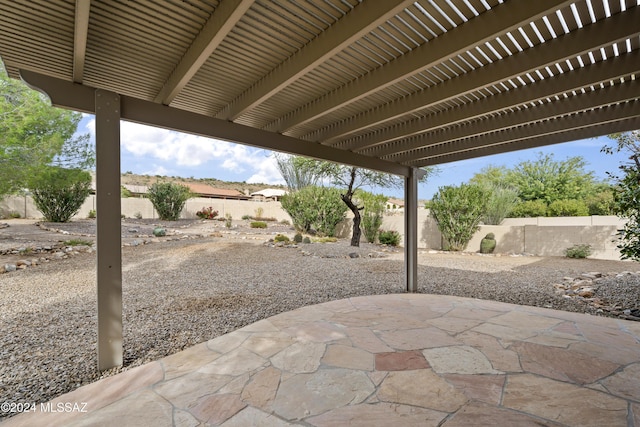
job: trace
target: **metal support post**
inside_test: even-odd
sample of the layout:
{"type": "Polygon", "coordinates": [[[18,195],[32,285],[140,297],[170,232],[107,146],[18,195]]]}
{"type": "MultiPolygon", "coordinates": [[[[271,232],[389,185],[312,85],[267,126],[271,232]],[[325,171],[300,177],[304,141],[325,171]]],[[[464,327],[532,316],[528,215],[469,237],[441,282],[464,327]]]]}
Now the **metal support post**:
{"type": "Polygon", "coordinates": [[[404,241],[405,253],[404,257],[405,265],[405,282],[407,292],[417,292],[417,260],[418,238],[418,223],[417,219],[418,213],[418,187],[419,171],[413,168],[408,177],[405,177],[405,207],[404,218],[405,222],[404,233],[404,241]]]}

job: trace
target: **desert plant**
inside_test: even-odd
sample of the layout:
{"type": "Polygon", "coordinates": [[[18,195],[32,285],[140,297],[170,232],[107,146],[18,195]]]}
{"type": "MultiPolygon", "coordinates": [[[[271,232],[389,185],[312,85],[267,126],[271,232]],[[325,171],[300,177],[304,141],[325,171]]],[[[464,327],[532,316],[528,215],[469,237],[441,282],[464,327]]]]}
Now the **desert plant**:
{"type": "Polygon", "coordinates": [[[212,206],[207,208],[203,207],[202,209],[196,212],[196,216],[199,218],[207,220],[211,220],[218,216],[218,211],[213,210],[212,206]]]}
{"type": "Polygon", "coordinates": [[[149,189],[147,195],[157,212],[160,219],[172,221],[178,220],[181,212],[188,199],[192,197],[189,188],[183,185],[167,182],[155,182],[149,189]]]}
{"type": "Polygon", "coordinates": [[[587,205],[583,201],[579,200],[557,200],[549,204],[548,209],[548,216],[556,217],[559,216],[585,216],[589,215],[589,211],[587,205]]]}
{"type": "Polygon", "coordinates": [[[95,219],[97,215],[96,211],[97,210],[93,209],[89,211],[87,217],[89,219],[95,219]]]}
{"type": "Polygon", "coordinates": [[[394,230],[390,230],[386,231],[384,230],[380,230],[378,238],[380,243],[386,245],[394,246],[398,246],[400,242],[400,234],[394,230]]]}
{"type": "Polygon", "coordinates": [[[378,235],[381,225],[382,227],[383,215],[386,205],[387,198],[383,195],[376,195],[362,191],[358,191],[357,196],[358,200],[362,205],[363,207],[361,224],[360,225],[366,238],[368,243],[374,243],[378,235]]]}
{"type": "Polygon", "coordinates": [[[13,211],[9,213],[9,218],[16,219],[22,218],[21,217],[20,213],[16,212],[17,211],[13,211]]]}
{"type": "Polygon", "coordinates": [[[290,240],[288,236],[282,234],[278,234],[274,237],[274,241],[277,242],[290,242],[290,240]]]}
{"type": "Polygon", "coordinates": [[[244,220],[249,220],[253,218],[249,215],[246,214],[242,216],[241,219],[244,220]]]}
{"type": "Polygon", "coordinates": [[[142,214],[140,212],[136,212],[134,215],[134,218],[138,219],[142,219],[142,214]]]}
{"type": "Polygon", "coordinates": [[[508,186],[495,184],[484,187],[488,194],[486,210],[482,218],[483,224],[494,225],[500,225],[504,218],[508,217],[518,203],[518,193],[516,189],[508,186]]]}
{"type": "Polygon", "coordinates": [[[302,243],[309,244],[311,243],[310,237],[306,236],[302,239],[302,243]]]}
{"type": "Polygon", "coordinates": [[[473,235],[478,229],[482,216],[486,211],[487,198],[486,192],[481,186],[473,184],[462,184],[458,187],[454,186],[441,187],[428,205],[433,216],[436,220],[439,229],[447,243],[446,250],[463,251],[473,235]]]}
{"type": "Polygon", "coordinates": [[[259,207],[255,209],[255,218],[258,219],[262,219],[263,213],[264,213],[264,209],[261,207],[259,207]]]}
{"type": "Polygon", "coordinates": [[[571,258],[585,258],[591,255],[591,246],[587,244],[576,244],[569,248],[565,249],[565,256],[571,258]]]}
{"type": "Polygon", "coordinates": [[[33,178],[30,184],[33,199],[36,205],[47,221],[54,222],[67,222],[77,213],[84,202],[90,191],[91,181],[91,177],[88,172],[76,169],[65,169],[57,167],[46,167],[37,177],[33,178]]]}
{"type": "Polygon", "coordinates": [[[547,204],[542,200],[529,200],[517,204],[513,209],[510,216],[515,218],[532,217],[543,217],[547,215],[547,204]]]}
{"type": "Polygon", "coordinates": [[[153,229],[153,235],[156,237],[161,237],[166,236],[166,229],[165,229],[161,227],[157,227],[153,229]]]}
{"type": "Polygon", "coordinates": [[[62,243],[66,246],[92,246],[93,243],[91,241],[80,239],[73,239],[65,241],[62,243]]]}
{"type": "Polygon", "coordinates": [[[294,242],[299,243],[301,243],[303,239],[303,237],[300,233],[296,233],[294,236],[294,242]]]}
{"type": "Polygon", "coordinates": [[[228,213],[226,214],[225,215],[225,227],[227,228],[231,228],[232,226],[232,215],[228,213]]]}
{"type": "Polygon", "coordinates": [[[336,227],[344,219],[347,207],[342,203],[339,190],[333,188],[319,187],[307,187],[303,189],[282,197],[281,201],[283,209],[291,216],[295,229],[301,232],[308,232],[313,228],[320,234],[328,236],[334,236],[336,227]]]}
{"type": "Polygon", "coordinates": [[[480,253],[486,254],[489,253],[493,253],[493,250],[494,252],[496,246],[496,242],[494,233],[488,233],[481,241],[480,249],[480,253]]]}
{"type": "Polygon", "coordinates": [[[253,228],[267,228],[267,223],[263,221],[254,221],[250,223],[250,227],[253,228]]]}

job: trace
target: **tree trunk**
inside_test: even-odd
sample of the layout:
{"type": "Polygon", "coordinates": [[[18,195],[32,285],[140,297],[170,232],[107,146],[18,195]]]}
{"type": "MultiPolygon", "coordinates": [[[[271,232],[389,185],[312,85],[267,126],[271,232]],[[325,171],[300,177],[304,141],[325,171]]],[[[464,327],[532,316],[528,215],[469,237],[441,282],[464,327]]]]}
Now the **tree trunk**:
{"type": "Polygon", "coordinates": [[[348,188],[346,193],[341,196],[342,200],[348,207],[354,215],[352,233],[351,246],[359,247],[359,245],[361,234],[360,224],[361,220],[360,209],[358,206],[353,203],[353,198],[354,192],[353,188],[357,172],[357,168],[352,167],[350,174],[350,180],[348,188]]]}
{"type": "Polygon", "coordinates": [[[353,222],[352,237],[351,242],[351,246],[359,247],[359,245],[361,234],[360,224],[361,222],[360,208],[355,205],[352,200],[352,196],[348,193],[341,196],[342,199],[354,215],[353,222]]]}

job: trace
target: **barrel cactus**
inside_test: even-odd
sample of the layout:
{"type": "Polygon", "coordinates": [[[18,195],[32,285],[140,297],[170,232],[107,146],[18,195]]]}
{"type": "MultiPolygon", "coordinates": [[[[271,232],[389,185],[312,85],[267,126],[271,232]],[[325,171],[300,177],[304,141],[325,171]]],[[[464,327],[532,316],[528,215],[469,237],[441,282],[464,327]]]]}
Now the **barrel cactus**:
{"type": "Polygon", "coordinates": [[[480,251],[480,252],[484,254],[491,253],[495,250],[496,244],[495,236],[494,233],[489,233],[481,240],[480,251]]]}
{"type": "Polygon", "coordinates": [[[153,235],[156,237],[161,237],[166,235],[166,229],[165,229],[161,227],[155,227],[153,231],[153,235]]]}

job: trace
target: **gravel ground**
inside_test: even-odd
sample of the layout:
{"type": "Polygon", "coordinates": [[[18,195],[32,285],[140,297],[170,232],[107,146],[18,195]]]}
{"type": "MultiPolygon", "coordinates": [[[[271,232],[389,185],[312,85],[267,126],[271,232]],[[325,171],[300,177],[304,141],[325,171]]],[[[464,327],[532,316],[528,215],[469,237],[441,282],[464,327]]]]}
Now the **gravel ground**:
{"type": "MultiPolygon", "coordinates": [[[[348,246],[348,240],[332,244],[315,243],[294,248],[269,247],[256,240],[237,240],[243,237],[230,235],[223,237],[206,237],[194,240],[179,240],[123,248],[124,367],[101,374],[111,375],[176,352],[267,317],[303,306],[352,296],[404,292],[402,253],[367,244],[357,249],[348,246]]],[[[46,401],[102,377],[96,370],[96,329],[95,256],[90,253],[0,275],[0,385],[0,401],[37,403],[46,401]]],[[[586,272],[619,272],[635,268],[635,264],[627,262],[550,258],[437,254],[420,254],[419,292],[481,298],[571,311],[595,313],[594,307],[556,295],[553,285],[567,276],[576,276],[586,272]]],[[[619,277],[608,276],[599,282],[599,290],[611,301],[630,308],[640,308],[640,279],[636,274],[619,277]]]]}

